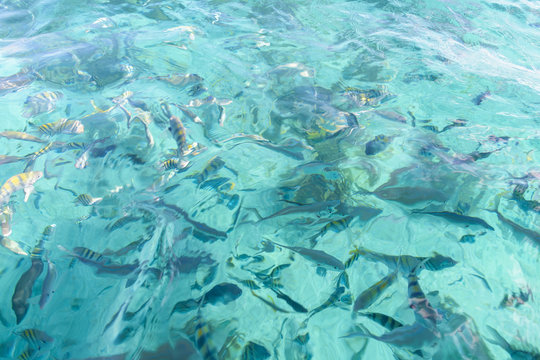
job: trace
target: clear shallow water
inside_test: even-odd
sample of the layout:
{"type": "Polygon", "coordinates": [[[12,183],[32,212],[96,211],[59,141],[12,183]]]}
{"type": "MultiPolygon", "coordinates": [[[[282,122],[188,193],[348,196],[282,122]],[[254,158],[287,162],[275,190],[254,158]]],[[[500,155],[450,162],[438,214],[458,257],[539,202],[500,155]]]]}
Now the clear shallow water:
{"type": "Polygon", "coordinates": [[[211,358],[202,342],[210,341],[219,358],[274,359],[390,359],[394,358],[477,359],[536,358],[540,352],[538,290],[539,93],[539,6],[534,2],[297,2],[170,2],[138,1],[55,2],[3,1],[0,10],[0,106],[3,114],[0,131],[23,131],[44,138],[44,144],[0,137],[1,155],[24,157],[55,141],[52,151],[0,165],[1,183],[26,170],[44,171],[27,203],[20,189],[1,208],[13,211],[9,238],[16,253],[2,247],[1,357],[13,359],[34,348],[33,358],[79,359],[96,358],[190,359],[211,358]],[[366,314],[383,313],[409,327],[426,322],[419,312],[409,308],[408,269],[401,259],[396,279],[364,310],[353,312],[354,303],[363,291],[395,270],[396,264],[375,259],[373,253],[422,257],[443,256],[456,262],[418,272],[418,282],[439,318],[420,339],[436,338],[414,348],[407,334],[401,336],[402,347],[359,336],[342,338],[359,330],[378,336],[390,332],[366,314]],[[170,116],[180,117],[186,130],[186,167],[180,171],[163,170],[158,164],[176,158],[177,144],[169,129],[170,116]],[[84,133],[41,135],[38,126],[63,118],[82,122],[84,133]],[[56,101],[32,108],[27,98],[46,91],[62,93],[56,101]],[[43,242],[43,253],[30,256],[47,225],[55,224],[54,233],[43,242]],[[18,288],[27,290],[22,299],[28,311],[14,310],[13,299],[18,288]],[[21,331],[35,328],[47,334],[28,344],[21,331]],[[103,199],[87,207],[73,201],[80,193],[103,199]],[[330,255],[344,264],[345,275],[328,264],[330,255]],[[49,289],[46,274],[53,263],[58,276],[49,289]],[[203,170],[216,155],[223,161],[212,172],[203,170]],[[47,303],[39,307],[43,290],[54,289],[47,303]],[[88,166],[74,167],[87,149],[88,166]],[[348,261],[354,248],[365,249],[355,261],[348,261]],[[211,329],[201,338],[195,329],[205,324],[211,329]],[[90,255],[77,247],[87,248],[104,256],[90,255]],[[69,142],[82,142],[78,149],[67,148],[69,142]],[[268,241],[303,249],[285,249],[268,241]],[[179,106],[198,116],[186,115],[179,106]]]}

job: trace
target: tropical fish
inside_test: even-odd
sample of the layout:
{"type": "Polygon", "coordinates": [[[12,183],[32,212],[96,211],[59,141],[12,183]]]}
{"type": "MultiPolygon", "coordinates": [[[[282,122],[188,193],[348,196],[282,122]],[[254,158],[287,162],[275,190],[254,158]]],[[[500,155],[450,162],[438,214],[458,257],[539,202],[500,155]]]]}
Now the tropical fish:
{"type": "Polygon", "coordinates": [[[516,231],[523,234],[533,240],[538,244],[540,244],[540,233],[538,233],[534,231],[524,227],[510,220],[505,217],[497,210],[490,210],[486,209],[487,211],[494,212],[496,213],[499,219],[499,220],[513,228],[516,231]]]}
{"type": "Polygon", "coordinates": [[[69,251],[61,246],[62,250],[66,251],[77,258],[84,263],[96,265],[102,265],[109,264],[110,260],[99,253],[87,248],[83,247],[75,247],[72,252],[69,251]]]}
{"type": "Polygon", "coordinates": [[[315,243],[315,239],[316,239],[321,236],[323,236],[330,230],[336,233],[340,232],[347,229],[350,223],[354,218],[355,217],[350,215],[337,220],[334,220],[327,223],[318,233],[313,236],[310,240],[313,246],[315,243]]]}
{"type": "Polygon", "coordinates": [[[80,194],[73,202],[78,203],[84,206],[91,206],[99,203],[104,199],[100,197],[95,198],[87,194],[80,194]]]}
{"type": "Polygon", "coordinates": [[[378,110],[377,110],[373,112],[381,117],[382,117],[389,120],[401,123],[405,123],[407,122],[405,117],[397,112],[392,111],[378,110]]]}
{"type": "Polygon", "coordinates": [[[33,165],[36,159],[41,156],[51,151],[64,148],[65,143],[53,141],[54,142],[50,142],[42,148],[32,153],[26,155],[25,158],[29,160],[25,170],[33,168],[33,165]]]}
{"type": "Polygon", "coordinates": [[[242,290],[234,284],[230,283],[220,283],[197,299],[190,299],[177,302],[171,312],[171,314],[175,312],[186,312],[198,307],[203,307],[208,304],[216,305],[217,304],[227,304],[239,298],[242,294],[242,290]]]}
{"type": "Polygon", "coordinates": [[[495,229],[483,220],[479,218],[468,216],[453,212],[445,211],[433,211],[413,210],[412,213],[421,214],[426,214],[441,217],[446,219],[452,222],[458,223],[473,224],[479,225],[485,228],[491,230],[495,229]]]}
{"type": "Polygon", "coordinates": [[[335,303],[339,301],[340,296],[345,292],[345,288],[344,286],[340,286],[338,285],[332,294],[331,294],[327,300],[317,307],[310,312],[309,317],[311,317],[317,313],[329,307],[334,305],[335,303]]]}
{"type": "Polygon", "coordinates": [[[344,264],[338,259],[333,256],[328,254],[324,251],[293,246],[287,246],[276,243],[272,241],[271,242],[276,245],[288,249],[297,253],[309,260],[320,266],[326,267],[332,270],[337,270],[341,271],[345,269],[344,264]]]}
{"type": "Polygon", "coordinates": [[[380,325],[391,331],[399,327],[403,327],[403,324],[391,317],[387,315],[380,313],[360,313],[361,315],[366,317],[374,321],[380,325]]]}
{"type": "Polygon", "coordinates": [[[472,101],[475,105],[480,105],[487,97],[491,95],[490,91],[486,91],[482,93],[475,97],[472,101]]]}
{"type": "Polygon", "coordinates": [[[41,348],[41,346],[52,343],[54,340],[53,338],[43,331],[36,329],[26,329],[16,333],[20,336],[35,348],[41,348]]]}
{"type": "Polygon", "coordinates": [[[372,106],[377,105],[382,102],[394,97],[383,89],[374,89],[364,90],[352,87],[348,87],[343,90],[342,95],[349,98],[355,102],[359,106],[366,106],[364,105],[372,106]]]}
{"type": "Polygon", "coordinates": [[[251,293],[256,297],[272,308],[275,312],[276,311],[284,313],[288,313],[290,312],[279,307],[272,301],[267,300],[262,297],[258,295],[252,290],[251,293]]]}
{"type": "Polygon", "coordinates": [[[211,175],[215,173],[224,167],[225,163],[219,156],[215,156],[209,160],[205,167],[198,173],[189,176],[186,178],[193,178],[197,184],[200,184],[206,180],[211,175]]]}
{"type": "Polygon", "coordinates": [[[218,352],[211,340],[209,336],[211,332],[209,326],[203,318],[201,314],[201,310],[199,307],[198,312],[196,319],[195,334],[195,342],[200,354],[204,360],[218,360],[217,356],[218,352]]]}
{"type": "Polygon", "coordinates": [[[307,313],[308,311],[305,307],[300,304],[292,299],[287,295],[277,289],[272,287],[271,290],[275,292],[277,297],[283,300],[295,311],[301,313],[307,313]]]}
{"type": "Polygon", "coordinates": [[[375,302],[379,298],[383,291],[391,285],[397,278],[398,266],[393,272],[384,277],[379,281],[371,286],[367,289],[362,292],[356,299],[353,306],[353,311],[356,312],[367,308],[375,302]]]}
{"type": "Polygon", "coordinates": [[[80,134],[84,132],[84,125],[78,120],[70,120],[63,118],[55,122],[44,124],[38,127],[38,131],[42,134],[48,136],[53,136],[59,134],[80,134]]]}
{"type": "Polygon", "coordinates": [[[22,322],[27,313],[29,306],[27,299],[31,296],[34,283],[39,277],[43,270],[43,263],[40,257],[31,257],[31,267],[24,273],[22,275],[16,285],[12,298],[12,308],[15,313],[17,325],[22,322]]]}
{"type": "Polygon", "coordinates": [[[55,290],[57,275],[56,267],[52,261],[48,260],[47,262],[48,264],[47,273],[42,285],[42,291],[41,296],[39,302],[40,309],[43,309],[52,296],[55,290]]]}
{"type": "Polygon", "coordinates": [[[14,139],[26,141],[36,142],[41,143],[45,143],[46,141],[42,139],[24,132],[12,131],[3,131],[5,132],[0,132],[0,136],[10,139],[14,139]]]}
{"type": "Polygon", "coordinates": [[[374,139],[367,142],[365,146],[365,151],[366,155],[375,155],[385,150],[393,139],[393,137],[389,137],[384,135],[377,135],[374,139]]]}
{"type": "Polygon", "coordinates": [[[26,202],[33,191],[35,182],[39,180],[43,176],[43,172],[39,171],[30,171],[13,176],[7,180],[4,184],[0,189],[0,206],[8,203],[12,194],[16,191],[20,190],[24,190],[25,196],[24,201],[26,202]]]}
{"type": "Polygon", "coordinates": [[[44,113],[48,113],[54,110],[58,101],[63,98],[63,94],[61,92],[53,91],[46,91],[33,96],[29,96],[26,100],[24,104],[23,116],[27,118],[35,116],[44,113]]]}
{"type": "Polygon", "coordinates": [[[177,145],[177,156],[180,157],[184,156],[185,152],[187,148],[186,135],[186,131],[181,120],[177,117],[172,114],[169,118],[169,125],[170,123],[169,129],[177,145]]]}
{"type": "Polygon", "coordinates": [[[409,305],[414,311],[417,322],[429,328],[434,328],[442,318],[438,311],[432,307],[422,290],[418,282],[418,278],[416,272],[418,267],[423,266],[421,264],[408,274],[408,291],[409,305]]]}
{"type": "Polygon", "coordinates": [[[176,104],[173,104],[177,107],[188,117],[197,123],[203,124],[203,121],[194,113],[188,109],[184,106],[176,104]]]}
{"type": "Polygon", "coordinates": [[[104,228],[110,232],[112,232],[128,224],[139,220],[141,217],[130,215],[126,215],[107,225],[107,226],[104,228]]]}

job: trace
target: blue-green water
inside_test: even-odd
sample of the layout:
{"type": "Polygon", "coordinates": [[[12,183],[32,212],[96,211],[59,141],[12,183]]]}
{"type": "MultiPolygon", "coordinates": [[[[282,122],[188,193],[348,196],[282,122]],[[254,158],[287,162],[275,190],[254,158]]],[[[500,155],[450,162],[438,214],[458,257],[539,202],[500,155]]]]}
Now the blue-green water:
{"type": "Polygon", "coordinates": [[[540,359],[539,257],[540,229],[540,71],[540,5],[533,1],[224,1],[6,1],[0,1],[0,132],[16,131],[40,137],[33,142],[16,139],[22,134],[4,133],[0,140],[0,207],[2,211],[0,357],[10,359],[540,359]],[[168,129],[177,127],[181,120],[185,139],[168,129]],[[25,203],[24,184],[36,187],[25,203]],[[394,318],[385,322],[374,312],[394,318]]]}

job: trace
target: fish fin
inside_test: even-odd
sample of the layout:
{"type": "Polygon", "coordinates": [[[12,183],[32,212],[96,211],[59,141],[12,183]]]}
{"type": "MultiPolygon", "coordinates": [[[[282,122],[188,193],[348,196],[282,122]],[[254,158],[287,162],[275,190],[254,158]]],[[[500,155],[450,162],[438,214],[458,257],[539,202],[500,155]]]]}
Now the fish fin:
{"type": "Polygon", "coordinates": [[[31,184],[30,186],[26,186],[23,191],[24,191],[25,195],[24,200],[24,202],[27,202],[29,198],[29,197],[34,190],[34,188],[31,184]]]}

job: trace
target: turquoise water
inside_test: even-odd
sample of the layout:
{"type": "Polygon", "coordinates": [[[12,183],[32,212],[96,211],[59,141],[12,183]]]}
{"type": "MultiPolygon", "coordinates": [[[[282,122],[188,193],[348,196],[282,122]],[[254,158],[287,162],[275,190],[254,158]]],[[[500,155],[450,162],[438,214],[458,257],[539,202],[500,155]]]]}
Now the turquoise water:
{"type": "Polygon", "coordinates": [[[0,132],[16,131],[39,138],[29,142],[10,132],[0,138],[0,207],[2,211],[0,357],[6,359],[540,359],[539,257],[540,229],[540,110],[540,5],[532,1],[196,1],[0,1],[0,132]]]}

